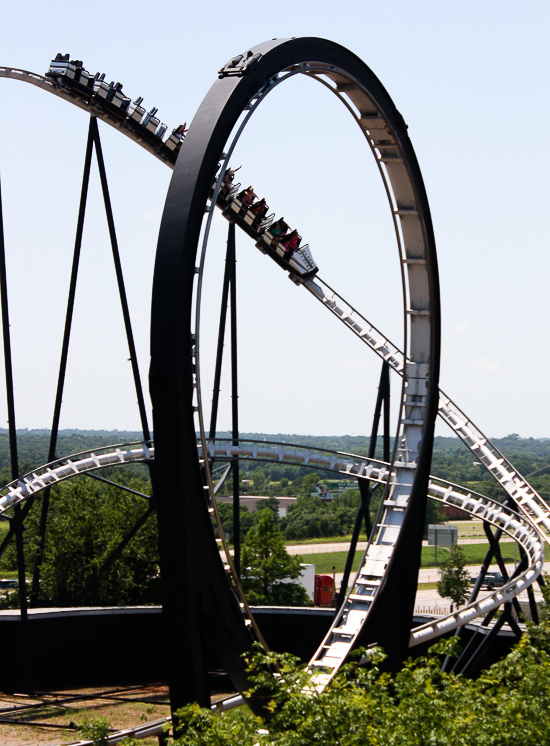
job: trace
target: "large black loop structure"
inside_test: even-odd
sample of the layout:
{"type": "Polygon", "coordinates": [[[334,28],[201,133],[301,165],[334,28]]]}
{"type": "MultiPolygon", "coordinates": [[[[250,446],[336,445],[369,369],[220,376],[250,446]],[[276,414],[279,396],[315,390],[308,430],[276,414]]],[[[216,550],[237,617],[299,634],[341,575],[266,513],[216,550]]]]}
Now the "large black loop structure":
{"type": "MultiPolygon", "coordinates": [[[[173,705],[194,699],[207,704],[203,645],[212,644],[241,692],[246,683],[241,655],[253,644],[238,603],[231,590],[214,539],[196,439],[197,330],[193,328],[193,302],[197,272],[197,251],[205,213],[214,208],[210,197],[229,137],[244,110],[249,111],[286,75],[312,75],[349,101],[348,107],[365,133],[371,149],[386,174],[402,262],[406,341],[403,397],[394,460],[394,482],[386,488],[384,506],[370,555],[373,592],[359,600],[360,625],[356,623],[352,641],[381,642],[397,665],[408,646],[420,551],[435,418],[437,413],[440,337],[439,289],[435,245],[428,203],[420,171],[403,119],[382,84],[362,61],[345,49],[324,39],[306,38],[268,41],[231,60],[223,69],[196,114],[180,152],[169,189],[159,235],[153,286],[150,381],[156,449],[153,484],[157,496],[165,615],[172,652],[171,696],[173,705]]],[[[349,606],[341,612],[340,624],[349,628],[349,606]]],[[[327,658],[314,663],[327,677],[327,658]]]]}
{"type": "MultiPolygon", "coordinates": [[[[64,99],[91,114],[73,268],[48,463],[19,474],[0,194],[0,280],[13,480],[0,491],[0,514],[14,509],[15,518],[0,551],[14,535],[18,542],[22,632],[28,620],[22,536],[23,522],[36,497],[42,496],[41,542],[34,568],[39,569],[46,528],[48,496],[51,485],[82,475],[119,465],[141,463],[151,465],[155,499],[103,565],[102,572],[156,508],[158,512],[167,664],[173,710],[189,701],[210,702],[206,658],[212,649],[241,693],[248,684],[242,657],[260,633],[247,615],[237,576],[230,577],[215,543],[211,514],[216,511],[209,465],[244,460],[274,461],[331,471],[359,481],[362,496],[370,482],[383,485],[384,495],[362,565],[323,642],[309,664],[319,688],[325,687],[355,644],[382,644],[396,667],[410,646],[421,645],[483,616],[487,635],[475,633],[454,669],[470,672],[505,621],[519,637],[521,631],[511,615],[512,603],[519,612],[518,593],[528,590],[534,619],[537,611],[531,586],[540,573],[544,557],[541,532],[550,544],[550,507],[470,419],[438,388],[440,331],[437,262],[429,208],[420,170],[402,118],[382,84],[363,62],[346,49],[326,40],[306,38],[268,41],[228,61],[196,114],[186,138],[183,124],[163,141],[166,126],[120,92],[119,84],[109,86],[99,74],[91,76],[67,55],[58,55],[46,77],[18,69],[0,67],[0,76],[29,83],[64,99]],[[383,462],[369,456],[328,452],[304,446],[243,440],[234,424],[231,440],[216,437],[215,415],[206,437],[202,409],[200,375],[200,306],[202,277],[209,227],[216,204],[230,221],[229,233],[234,274],[235,229],[237,225],[299,285],[305,288],[382,360],[384,378],[392,371],[404,378],[393,457],[387,448],[383,462]],[[235,144],[263,99],[294,75],[304,75],[321,84],[345,106],[363,134],[384,182],[395,229],[403,283],[404,350],[399,349],[311,269],[300,275],[297,264],[276,251],[267,230],[258,227],[220,190],[235,144]],[[58,458],[55,451],[88,179],[93,148],[97,157],[142,425],[142,442],[106,447],[58,458]],[[150,376],[155,442],[151,441],[141,388],[96,118],[120,130],[170,167],[175,167],[160,231],[154,276],[150,376]],[[411,628],[426,497],[457,507],[482,520],[491,546],[468,604],[448,615],[411,628]],[[435,414],[439,414],[507,493],[506,504],[429,476],[435,414]],[[503,531],[518,542],[523,559],[509,578],[497,542],[503,531]],[[482,598],[478,596],[484,575],[494,558],[507,583],[482,598]],[[504,612],[495,622],[494,613],[504,604],[504,612]]],[[[35,571],[30,612],[39,599],[39,573],[35,571]]],[[[382,382],[374,418],[380,417],[382,382]]],[[[225,284],[221,307],[227,304],[228,288],[225,284]]],[[[25,669],[24,650],[20,657],[20,670],[25,669]]],[[[232,274],[231,297],[236,293],[232,274]]]]}

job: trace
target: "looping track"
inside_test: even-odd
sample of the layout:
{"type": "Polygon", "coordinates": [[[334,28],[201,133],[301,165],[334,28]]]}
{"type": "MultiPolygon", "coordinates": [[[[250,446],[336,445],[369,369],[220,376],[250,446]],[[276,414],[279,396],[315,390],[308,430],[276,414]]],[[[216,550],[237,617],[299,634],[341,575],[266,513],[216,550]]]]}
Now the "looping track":
{"type": "MultiPolygon", "coordinates": [[[[451,398],[440,389],[438,414],[465,444],[496,481],[517,501],[518,505],[528,516],[533,518],[546,532],[550,532],[550,506],[472,420],[451,398]]],[[[302,283],[310,292],[347,327],[398,373],[402,374],[404,363],[403,352],[356,309],[344,299],[327,283],[318,277],[313,281],[302,283]]],[[[65,87],[58,86],[50,79],[35,73],[11,67],[0,67],[0,77],[31,84],[80,108],[118,130],[173,169],[177,154],[162,155],[158,149],[145,140],[136,131],[124,127],[124,119],[116,118],[88,97],[84,97],[65,87]]]]}
{"type": "MultiPolygon", "coordinates": [[[[532,584],[541,572],[544,560],[543,541],[541,534],[525,517],[485,496],[431,476],[427,490],[430,498],[459,508],[505,532],[523,548],[528,559],[527,569],[482,599],[432,623],[428,623],[412,630],[409,645],[413,646],[437,637],[484,615],[515,597],[532,584]]],[[[237,457],[247,460],[284,463],[326,470],[345,475],[352,475],[382,484],[388,481],[388,463],[356,455],[286,444],[241,440],[238,445],[218,439],[207,443],[208,457],[211,461],[225,461],[237,457]]],[[[153,443],[135,442],[78,453],[42,466],[5,486],[0,492],[0,516],[12,507],[41,492],[49,486],[89,472],[116,466],[154,461],[155,451],[153,443]]]]}
{"type": "MultiPolygon", "coordinates": [[[[0,498],[0,513],[55,483],[75,475],[120,464],[155,460],[154,484],[159,500],[159,521],[167,576],[177,584],[185,563],[185,540],[200,544],[209,585],[186,588],[188,608],[216,604],[236,642],[225,658],[241,691],[247,682],[237,656],[251,644],[239,607],[231,593],[211,535],[211,523],[204,499],[205,491],[213,493],[209,462],[233,458],[275,460],[327,469],[385,484],[383,511],[350,594],[328,636],[311,663],[321,687],[329,681],[355,643],[402,636],[407,623],[396,623],[401,605],[410,608],[415,586],[414,571],[398,563],[408,550],[417,551],[424,495],[459,507],[510,534],[525,550],[529,567],[501,589],[439,621],[413,630],[407,643],[414,645],[456,628],[508,601],[530,585],[541,571],[543,558],[541,534],[550,544],[550,507],[449,397],[438,389],[439,351],[439,303],[435,246],[427,199],[416,159],[402,118],[382,85],[363,63],[340,46],[318,39],[270,41],[249,51],[253,67],[234,61],[223,69],[196,116],[176,162],[176,154],[127,126],[124,116],[114,116],[97,101],[31,72],[0,67],[0,77],[27,82],[67,101],[118,129],[175,170],[160,234],[154,282],[152,333],[151,395],[154,404],[157,453],[151,444],[139,443],[80,454],[48,464],[7,486],[0,498]],[[199,294],[206,243],[197,269],[195,262],[205,206],[209,222],[235,140],[226,148],[230,132],[246,111],[238,136],[259,103],[283,81],[300,73],[321,83],[343,103],[360,128],[377,163],[390,204],[402,270],[405,319],[404,353],[319,277],[300,282],[347,327],[405,379],[393,462],[389,464],[348,454],[240,441],[238,445],[209,441],[205,438],[200,395],[200,305],[192,316],[193,296],[199,294]],[[435,412],[441,416],[515,502],[523,516],[484,497],[428,476],[435,412]],[[410,575],[405,594],[391,592],[390,585],[404,572],[410,575]],[[181,464],[174,476],[172,464],[181,464]]],[[[165,610],[176,634],[183,623],[178,601],[165,610]]],[[[184,633],[191,637],[198,618],[183,622],[184,633]]],[[[217,641],[223,654],[223,633],[217,641]]]]}

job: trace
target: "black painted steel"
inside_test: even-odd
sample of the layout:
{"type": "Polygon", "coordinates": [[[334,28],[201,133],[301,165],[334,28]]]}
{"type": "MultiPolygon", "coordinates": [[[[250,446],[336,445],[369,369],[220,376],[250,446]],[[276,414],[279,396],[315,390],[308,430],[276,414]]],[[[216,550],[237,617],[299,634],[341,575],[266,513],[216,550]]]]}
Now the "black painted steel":
{"type": "Polygon", "coordinates": [[[152,311],[150,388],[153,405],[156,457],[153,478],[158,501],[159,529],[164,613],[171,671],[169,675],[172,709],[191,700],[209,701],[204,682],[204,655],[200,651],[205,639],[225,656],[224,665],[240,691],[246,680],[239,654],[248,650],[252,642],[222,567],[207,512],[197,450],[193,406],[196,356],[192,336],[192,309],[196,256],[204,211],[224,147],[237,120],[252,98],[262,91],[281,70],[310,61],[332,66],[357,80],[377,102],[398,137],[425,221],[431,302],[430,376],[425,429],[406,520],[390,570],[391,578],[400,582],[388,582],[377,600],[366,637],[380,640],[388,650],[393,644],[395,661],[402,658],[407,649],[421,541],[438,394],[439,356],[439,297],[434,239],[422,177],[402,118],[381,83],[361,60],[341,46],[322,39],[307,38],[292,40],[273,40],[254,47],[236,67],[225,68],[205,98],[192,123],[177,160],[162,219],[155,266],[152,311]],[[227,635],[234,644],[229,648],[227,635]]]}
{"type": "MultiPolygon", "coordinates": [[[[121,306],[129,351],[144,441],[148,443],[151,439],[147,418],[131,322],[117,240],[104,160],[98,126],[96,117],[90,117],[83,178],[71,275],[64,333],[49,450],[48,461],[54,460],[56,456],[57,440],[72,325],[85,213],[86,209],[92,155],[95,148],[106,215],[121,306]]],[[[38,536],[38,549],[35,557],[31,595],[31,606],[35,606],[38,598],[40,582],[40,571],[44,548],[49,506],[50,488],[46,488],[43,495],[38,536]]]]}
{"type": "Polygon", "coordinates": [[[93,472],[86,472],[84,476],[110,485],[128,493],[141,497],[148,501],[152,500],[151,496],[139,491],[135,490],[124,485],[113,481],[99,475],[93,472]]]}
{"type": "Polygon", "coordinates": [[[222,294],[216,358],[215,366],[212,403],[209,434],[209,440],[215,439],[216,435],[217,420],[221,379],[226,323],[230,281],[232,276],[229,236],[228,236],[222,294]]]}
{"type": "Polygon", "coordinates": [[[472,673],[477,665],[478,666],[482,658],[486,653],[497,636],[501,628],[508,619],[508,614],[504,612],[496,620],[489,633],[483,636],[483,638],[471,656],[465,663],[463,667],[457,667],[452,671],[455,673],[461,673],[466,676],[472,673]]]}
{"type": "MultiPolygon", "coordinates": [[[[0,297],[2,317],[4,361],[5,368],[11,471],[12,481],[19,476],[19,471],[13,378],[10,331],[5,248],[1,183],[0,184],[0,297]]],[[[14,517],[9,534],[15,533],[18,576],[18,593],[19,597],[21,629],[19,643],[19,655],[20,667],[18,684],[23,691],[32,691],[32,675],[28,618],[27,590],[24,555],[23,524],[23,512],[19,505],[15,507],[14,517]]]]}
{"type": "MultiPolygon", "coordinates": [[[[236,246],[235,223],[230,221],[228,235],[228,253],[230,257],[230,312],[231,346],[232,428],[232,445],[239,446],[238,389],[238,357],[237,334],[237,298],[236,275],[236,246]]],[[[239,459],[237,455],[232,461],[233,495],[234,568],[239,579],[241,574],[240,510],[240,476],[239,459]]]]}
{"type": "Polygon", "coordinates": [[[150,432],[148,423],[143,392],[132,328],[118,246],[110,197],[97,120],[94,116],[91,123],[99,172],[112,250],[119,293],[131,363],[144,441],[147,442],[151,440],[150,432]]]}
{"type": "MultiPolygon", "coordinates": [[[[93,116],[89,126],[79,209],[68,298],[65,324],[57,386],[48,456],[48,462],[54,461],[56,455],[57,441],[68,355],[75,299],[83,231],[94,139],[93,116]]],[[[38,597],[40,582],[40,571],[44,547],[49,505],[50,489],[48,486],[42,496],[41,512],[38,536],[38,546],[35,557],[33,573],[33,579],[30,597],[30,605],[35,607],[38,597]]]]}
{"type": "MultiPolygon", "coordinates": [[[[503,577],[507,580],[510,578],[500,550],[500,544],[492,530],[492,528],[489,523],[484,522],[483,527],[491,549],[500,571],[503,577]]],[[[526,569],[527,565],[526,558],[524,557],[515,570],[513,576],[519,575],[518,568],[526,569]]],[[[514,609],[519,616],[522,614],[518,599],[514,597],[512,601],[514,609]]]]}
{"type": "MultiPolygon", "coordinates": [[[[365,521],[365,525],[367,540],[371,535],[372,529],[370,517],[370,502],[372,493],[369,481],[364,479],[358,479],[358,485],[360,493],[360,503],[355,522],[340,589],[336,602],[336,610],[340,609],[346,597],[348,585],[362,522],[365,521]]],[[[373,458],[375,454],[378,435],[379,424],[383,406],[385,414],[389,412],[389,366],[384,360],[382,367],[369,444],[368,457],[373,458]]],[[[386,442],[390,435],[386,430],[386,416],[384,416],[384,430],[383,434],[384,450],[386,450],[386,442]]]]}

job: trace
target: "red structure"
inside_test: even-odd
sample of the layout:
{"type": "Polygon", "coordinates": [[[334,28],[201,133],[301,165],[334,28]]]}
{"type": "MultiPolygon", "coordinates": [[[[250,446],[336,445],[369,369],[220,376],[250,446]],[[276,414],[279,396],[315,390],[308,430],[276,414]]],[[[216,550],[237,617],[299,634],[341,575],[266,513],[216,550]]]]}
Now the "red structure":
{"type": "Polygon", "coordinates": [[[314,600],[314,605],[319,606],[329,607],[333,605],[334,592],[334,580],[332,576],[323,574],[316,574],[315,577],[314,600]]]}

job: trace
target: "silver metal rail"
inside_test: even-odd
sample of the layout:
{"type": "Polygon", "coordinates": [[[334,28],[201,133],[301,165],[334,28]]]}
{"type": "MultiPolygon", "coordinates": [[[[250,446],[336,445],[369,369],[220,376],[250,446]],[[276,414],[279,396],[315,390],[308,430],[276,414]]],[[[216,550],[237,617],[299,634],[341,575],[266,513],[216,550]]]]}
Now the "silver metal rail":
{"type": "MultiPolygon", "coordinates": [[[[493,477],[517,503],[520,508],[535,524],[543,527],[545,539],[550,543],[550,507],[538,493],[464,412],[440,389],[439,415],[468,447],[493,477]]],[[[304,283],[305,287],[364,342],[401,375],[404,367],[403,353],[373,325],[325,282],[318,277],[304,283]]],[[[174,168],[174,163],[159,153],[152,144],[140,137],[138,133],[123,127],[123,122],[95,104],[91,98],[86,98],[74,90],[57,86],[51,79],[19,68],[0,67],[0,77],[26,82],[44,90],[92,114],[117,129],[170,167],[174,168]]],[[[406,258],[406,263],[411,266],[420,259],[406,258]]]]}
{"type": "Polygon", "coordinates": [[[150,461],[154,458],[154,449],[149,443],[138,442],[125,445],[110,446],[83,452],[45,464],[13,481],[6,485],[0,492],[0,514],[50,486],[75,476],[111,466],[150,461]]]}
{"type": "MultiPolygon", "coordinates": [[[[455,506],[507,533],[523,548],[528,559],[528,568],[518,576],[508,581],[499,589],[495,590],[482,599],[474,602],[456,612],[436,621],[425,624],[412,630],[409,645],[413,646],[437,637],[484,615],[511,600],[532,585],[542,570],[544,559],[543,539],[537,528],[523,516],[495,501],[482,495],[437,478],[430,477],[428,496],[443,503],[455,506]]],[[[357,572],[351,589],[328,634],[309,664],[316,685],[320,689],[324,688],[334,676],[357,640],[364,622],[365,615],[375,594],[384,583],[385,565],[388,556],[381,550],[376,557],[368,556],[357,572]]]]}
{"type": "MultiPolygon", "coordinates": [[[[415,456],[418,446],[425,405],[424,385],[427,377],[427,365],[422,362],[421,343],[414,363],[321,279],[302,282],[311,293],[406,380],[403,402],[404,411],[399,438],[405,439],[406,447],[400,451],[389,475],[386,467],[385,476],[391,486],[384,499],[384,510],[377,537],[371,546],[341,613],[342,617],[331,631],[331,641],[320,650],[311,665],[319,672],[319,683],[332,677],[349,650],[384,579],[406,508],[416,466],[415,456]]],[[[419,238],[419,214],[415,195],[409,185],[398,143],[391,136],[383,117],[359,86],[341,81],[339,75],[330,70],[308,64],[304,70],[291,70],[291,74],[303,72],[316,78],[333,79],[328,85],[342,101],[346,95],[356,108],[361,110],[358,116],[347,103],[367,138],[379,165],[392,207],[404,277],[408,279],[408,290],[404,295],[407,316],[418,331],[417,338],[424,338],[428,333],[423,274],[427,262],[419,238]]],[[[534,528],[543,530],[545,539],[550,543],[550,507],[483,434],[446,395],[440,392],[439,414],[516,502],[534,528]]],[[[99,450],[87,453],[79,459],[60,460],[18,480],[0,499],[0,512],[53,483],[80,473],[113,465],[147,460],[152,457],[151,449],[144,445],[133,449],[99,450]]],[[[0,76],[30,83],[64,99],[115,127],[171,167],[175,159],[159,152],[162,141],[156,146],[140,137],[139,133],[125,127],[125,117],[117,118],[101,107],[100,102],[75,90],[57,86],[54,81],[27,71],[3,67],[0,76]]],[[[531,537],[524,548],[533,561],[528,571],[503,588],[477,604],[471,605],[446,622],[444,632],[486,612],[488,603],[499,604],[527,587],[540,571],[534,558],[536,540],[531,537]]],[[[381,466],[357,457],[350,461],[339,454],[332,467],[350,475],[362,476],[383,481],[381,466]]],[[[441,488],[443,495],[468,505],[473,498],[465,496],[457,489],[441,488]]],[[[483,508],[477,497],[476,509],[501,528],[494,509],[483,508]]],[[[439,628],[423,632],[412,632],[418,636],[440,635],[439,628]]],[[[317,456],[320,467],[326,457],[317,456]]]]}
{"type": "Polygon", "coordinates": [[[139,132],[125,126],[126,117],[123,111],[119,118],[101,106],[101,99],[93,96],[93,90],[88,97],[76,89],[60,86],[52,79],[22,69],[7,67],[0,67],[0,78],[16,80],[30,84],[67,101],[118,130],[167,165],[173,169],[177,155],[159,151],[164,142],[159,138],[157,144],[148,141],[140,136],[139,132]]]}
{"type": "MultiPolygon", "coordinates": [[[[463,411],[440,389],[438,414],[467,446],[493,477],[516,502],[520,510],[525,514],[535,527],[540,528],[546,541],[550,544],[550,506],[463,411]]],[[[374,326],[322,279],[318,276],[303,283],[313,296],[327,308],[359,338],[396,371],[399,375],[403,375],[404,363],[403,353],[374,326]]]]}
{"type": "MultiPolygon", "coordinates": [[[[493,525],[507,533],[524,548],[529,561],[528,569],[520,576],[494,592],[477,604],[470,605],[478,610],[477,615],[470,612],[467,620],[485,614],[488,598],[498,599],[504,594],[512,594],[497,602],[496,606],[523,591],[539,576],[544,558],[541,536],[538,529],[521,515],[488,497],[435,477],[430,477],[428,497],[461,509],[476,517],[493,525]]],[[[272,443],[242,440],[237,447],[229,441],[208,441],[208,458],[212,460],[226,460],[237,456],[244,459],[261,460],[303,466],[309,466],[382,483],[388,481],[388,463],[362,456],[290,444],[272,443]]],[[[54,484],[89,472],[111,467],[154,460],[155,449],[152,443],[135,442],[81,452],[41,466],[7,485],[0,492],[0,514],[54,484]]],[[[428,639],[425,632],[421,641],[414,629],[411,644],[428,639]]],[[[438,626],[432,637],[441,634],[438,626]]],[[[445,619],[458,619],[456,614],[445,619]]],[[[438,624],[451,624],[443,619],[438,624]]]]}

